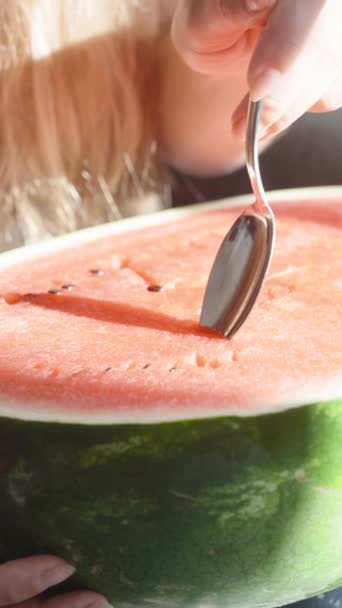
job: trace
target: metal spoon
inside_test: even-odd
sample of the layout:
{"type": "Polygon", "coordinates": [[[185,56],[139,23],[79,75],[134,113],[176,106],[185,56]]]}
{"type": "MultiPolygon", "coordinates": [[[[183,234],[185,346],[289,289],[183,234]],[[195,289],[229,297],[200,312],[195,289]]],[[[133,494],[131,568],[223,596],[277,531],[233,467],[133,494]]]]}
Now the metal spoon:
{"type": "Polygon", "coordinates": [[[214,330],[230,338],[235,334],[245,321],[254,306],[269,267],[273,251],[275,239],[275,219],[272,211],[266,199],[259,168],[258,151],[258,132],[259,120],[262,109],[262,101],[255,102],[249,101],[246,147],[246,164],[251,184],[256,200],[235,222],[223,241],[214,262],[209,278],[204,297],[200,319],[200,325],[214,330]]]}

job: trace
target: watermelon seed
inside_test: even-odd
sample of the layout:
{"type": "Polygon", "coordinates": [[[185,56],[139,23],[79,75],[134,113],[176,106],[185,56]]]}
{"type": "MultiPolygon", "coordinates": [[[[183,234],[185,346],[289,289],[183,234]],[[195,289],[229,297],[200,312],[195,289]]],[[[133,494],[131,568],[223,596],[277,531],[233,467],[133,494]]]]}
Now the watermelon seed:
{"type": "Polygon", "coordinates": [[[176,366],[172,366],[172,367],[168,369],[168,372],[172,372],[176,370],[178,368],[176,366]]]}
{"type": "Polygon", "coordinates": [[[34,369],[42,369],[44,368],[46,364],[42,361],[39,361],[37,362],[33,365],[34,369]]]}
{"type": "Polygon", "coordinates": [[[20,294],[16,293],[5,293],[3,297],[6,303],[10,305],[16,304],[20,302],[21,300],[22,299],[20,294]]]}
{"type": "Polygon", "coordinates": [[[213,358],[215,359],[210,360],[209,364],[212,369],[216,369],[220,367],[221,365],[221,363],[219,359],[217,358],[213,358]]]}
{"type": "Polygon", "coordinates": [[[93,275],[102,276],[104,275],[104,271],[100,269],[90,269],[89,268],[88,273],[93,275]]]}
{"type": "Polygon", "coordinates": [[[60,295],[63,293],[59,290],[55,289],[52,289],[48,290],[48,293],[52,295],[60,295]]]}
{"type": "Polygon", "coordinates": [[[73,284],[64,284],[63,286],[62,284],[62,289],[66,291],[70,291],[76,286],[73,284]]]}
{"type": "Polygon", "coordinates": [[[206,357],[200,354],[201,353],[196,353],[196,365],[199,367],[205,367],[207,361],[206,357]]]}
{"type": "Polygon", "coordinates": [[[56,377],[60,374],[60,370],[57,368],[52,368],[49,373],[49,377],[56,377]]]}
{"type": "Polygon", "coordinates": [[[144,365],[142,369],[144,369],[144,370],[149,368],[151,365],[151,363],[148,363],[144,365]]]}
{"type": "Polygon", "coordinates": [[[105,369],[103,373],[107,373],[112,370],[112,367],[109,367],[105,368],[105,369]]]}
{"type": "Polygon", "coordinates": [[[149,285],[147,288],[148,291],[151,292],[160,292],[162,288],[160,285],[149,285]]]}

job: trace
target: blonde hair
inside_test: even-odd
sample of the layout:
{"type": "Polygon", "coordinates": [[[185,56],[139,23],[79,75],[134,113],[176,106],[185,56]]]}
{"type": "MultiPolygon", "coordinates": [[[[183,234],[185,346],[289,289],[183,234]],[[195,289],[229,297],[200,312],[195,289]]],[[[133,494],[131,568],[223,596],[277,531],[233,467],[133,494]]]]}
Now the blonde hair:
{"type": "Polygon", "coordinates": [[[9,247],[127,215],[153,210],[159,206],[164,192],[160,185],[155,143],[158,94],[158,54],[156,47],[161,35],[161,17],[157,0],[0,0],[0,250],[9,247]]]}

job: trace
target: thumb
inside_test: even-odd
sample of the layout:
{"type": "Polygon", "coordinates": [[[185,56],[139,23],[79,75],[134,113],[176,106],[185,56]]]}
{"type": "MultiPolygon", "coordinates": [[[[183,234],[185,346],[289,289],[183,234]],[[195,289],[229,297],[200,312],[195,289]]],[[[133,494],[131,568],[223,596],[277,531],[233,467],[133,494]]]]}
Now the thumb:
{"type": "MultiPolygon", "coordinates": [[[[189,64],[196,69],[198,62],[199,70],[211,72],[215,63],[215,56],[224,54],[228,61],[237,55],[237,45],[247,37],[247,44],[251,39],[251,30],[258,29],[265,23],[270,9],[275,5],[277,0],[178,0],[173,20],[172,31],[173,41],[178,51],[189,64]],[[206,62],[196,61],[195,55],[203,57],[211,55],[213,60],[208,62],[208,69],[201,69],[206,62]]],[[[248,44],[243,47],[244,54],[248,49],[248,44]]]]}

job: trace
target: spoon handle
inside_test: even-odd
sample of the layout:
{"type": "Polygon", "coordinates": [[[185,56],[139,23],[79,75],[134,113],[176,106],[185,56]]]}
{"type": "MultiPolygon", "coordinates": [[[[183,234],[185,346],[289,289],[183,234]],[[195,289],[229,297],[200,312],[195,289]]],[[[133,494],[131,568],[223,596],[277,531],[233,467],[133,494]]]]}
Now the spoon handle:
{"type": "Polygon", "coordinates": [[[250,100],[249,102],[246,143],[246,164],[253,192],[255,196],[258,209],[268,207],[265,193],[260,172],[258,149],[258,138],[259,122],[262,109],[262,101],[254,102],[250,100]]]}

